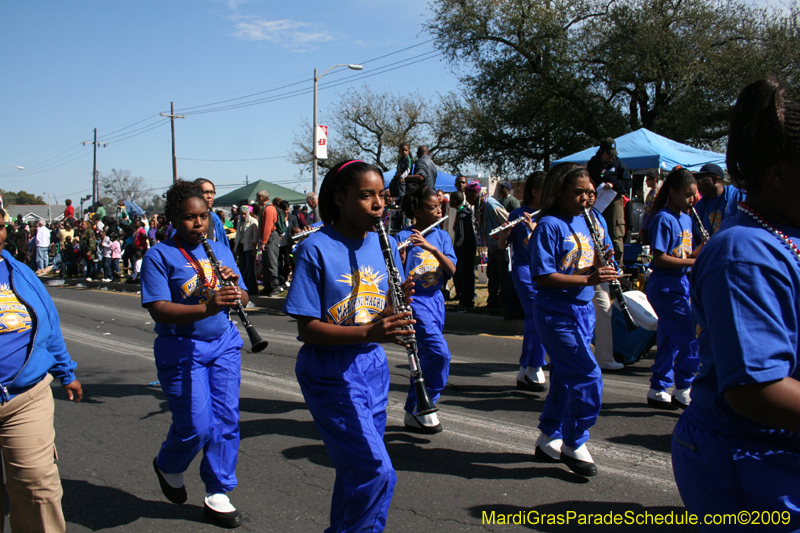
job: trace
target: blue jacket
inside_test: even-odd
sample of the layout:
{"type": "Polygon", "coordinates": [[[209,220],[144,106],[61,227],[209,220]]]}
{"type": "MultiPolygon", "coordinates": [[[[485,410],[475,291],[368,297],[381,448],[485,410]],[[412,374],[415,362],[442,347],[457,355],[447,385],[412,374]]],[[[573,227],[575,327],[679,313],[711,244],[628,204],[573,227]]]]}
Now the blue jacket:
{"type": "Polygon", "coordinates": [[[10,282],[11,288],[21,302],[29,306],[33,325],[32,342],[24,364],[14,379],[9,383],[0,383],[0,403],[4,403],[40,382],[49,371],[55,378],[61,379],[62,385],[67,385],[76,379],[74,371],[77,366],[69,354],[62,335],[58,313],[52,300],[41,282],[30,268],[15,259],[4,249],[0,254],[10,267],[10,282]]]}

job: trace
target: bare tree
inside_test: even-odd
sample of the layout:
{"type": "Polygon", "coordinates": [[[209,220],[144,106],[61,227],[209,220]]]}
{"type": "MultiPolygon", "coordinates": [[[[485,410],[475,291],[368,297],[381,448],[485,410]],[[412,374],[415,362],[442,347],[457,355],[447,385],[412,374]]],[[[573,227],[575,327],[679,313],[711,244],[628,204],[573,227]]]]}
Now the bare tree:
{"type": "MultiPolygon", "coordinates": [[[[448,105],[454,96],[450,95],[439,104],[423,97],[418,93],[397,96],[391,92],[376,92],[367,85],[361,88],[348,90],[330,109],[328,122],[329,126],[328,159],[318,161],[320,168],[327,169],[346,159],[361,159],[377,166],[385,172],[393,168],[397,158],[397,147],[402,143],[408,143],[412,148],[423,144],[428,145],[432,156],[438,165],[452,167],[455,161],[450,157],[455,141],[455,129],[448,105]]],[[[306,119],[302,121],[302,134],[296,134],[293,143],[294,149],[289,156],[289,160],[310,170],[312,163],[311,126],[306,119]]]]}
{"type": "Polygon", "coordinates": [[[117,170],[112,168],[111,174],[100,174],[100,182],[104,193],[108,195],[116,201],[121,200],[128,200],[134,202],[143,196],[144,179],[141,177],[132,177],[130,171],[126,170],[117,170]]]}

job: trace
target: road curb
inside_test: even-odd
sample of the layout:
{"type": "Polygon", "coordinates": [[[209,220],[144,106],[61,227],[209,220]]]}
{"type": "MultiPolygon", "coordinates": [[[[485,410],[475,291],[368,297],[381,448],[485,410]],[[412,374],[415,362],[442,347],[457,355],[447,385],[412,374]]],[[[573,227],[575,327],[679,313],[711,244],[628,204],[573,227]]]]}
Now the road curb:
{"type": "MultiPolygon", "coordinates": [[[[497,335],[522,335],[524,331],[524,325],[523,320],[506,320],[502,317],[469,313],[445,312],[445,328],[460,330],[471,333],[483,333],[497,335]]],[[[59,285],[49,285],[50,282],[64,281],[63,285],[70,286],[83,285],[88,288],[97,289],[105,288],[115,291],[137,292],[141,287],[137,284],[118,282],[89,281],[79,278],[70,278],[62,280],[52,277],[38,276],[45,286],[61,286],[59,285]]],[[[285,300],[285,297],[271,297],[256,295],[250,299],[258,307],[269,309],[278,312],[282,311],[285,300]]]]}

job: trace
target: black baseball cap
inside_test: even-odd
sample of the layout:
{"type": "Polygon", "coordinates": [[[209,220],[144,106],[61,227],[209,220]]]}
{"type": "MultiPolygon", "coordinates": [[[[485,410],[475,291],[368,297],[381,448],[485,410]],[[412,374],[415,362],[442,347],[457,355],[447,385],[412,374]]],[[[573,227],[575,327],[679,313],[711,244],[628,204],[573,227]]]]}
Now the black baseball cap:
{"type": "Polygon", "coordinates": [[[704,175],[713,175],[718,177],[724,181],[724,172],[721,167],[715,164],[704,164],[699,171],[692,173],[697,177],[704,175]]]}
{"type": "Polygon", "coordinates": [[[608,137],[601,140],[599,144],[599,147],[601,151],[615,157],[619,154],[616,149],[616,143],[614,138],[608,137]]]}

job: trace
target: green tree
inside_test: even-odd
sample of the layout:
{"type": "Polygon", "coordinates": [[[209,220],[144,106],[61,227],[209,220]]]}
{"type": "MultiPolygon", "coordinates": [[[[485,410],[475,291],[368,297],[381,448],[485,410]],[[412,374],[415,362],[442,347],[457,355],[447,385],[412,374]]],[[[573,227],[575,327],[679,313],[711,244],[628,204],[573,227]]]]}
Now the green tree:
{"type": "Polygon", "coordinates": [[[46,203],[42,196],[37,196],[34,194],[23,191],[15,192],[5,191],[0,189],[0,195],[2,195],[4,205],[46,205],[46,203]]]}
{"type": "Polygon", "coordinates": [[[724,137],[726,121],[737,92],[751,79],[773,73],[789,81],[798,79],[798,17],[795,3],[786,12],[757,9],[740,1],[704,0],[608,0],[433,0],[433,16],[426,27],[461,78],[464,90],[462,103],[453,110],[466,131],[466,140],[460,147],[463,158],[490,165],[497,171],[548,168],[552,159],[594,144],[599,137],[617,136],[642,126],[682,142],[709,146],[724,137]]]}

